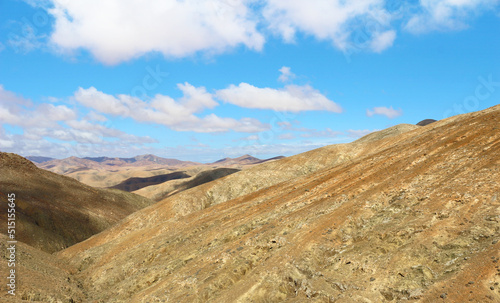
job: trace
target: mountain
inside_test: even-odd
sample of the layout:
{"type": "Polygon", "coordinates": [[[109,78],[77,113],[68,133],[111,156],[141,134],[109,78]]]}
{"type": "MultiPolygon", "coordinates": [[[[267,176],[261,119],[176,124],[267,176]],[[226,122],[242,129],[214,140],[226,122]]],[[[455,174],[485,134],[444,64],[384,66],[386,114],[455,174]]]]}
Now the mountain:
{"type": "Polygon", "coordinates": [[[25,158],[35,163],[41,163],[53,160],[55,160],[55,159],[50,157],[36,156],[29,156],[25,158]]]}
{"type": "Polygon", "coordinates": [[[181,171],[167,174],[158,175],[150,177],[140,178],[130,178],[118,184],[109,188],[113,188],[123,190],[129,192],[135,191],[145,187],[160,184],[171,180],[175,180],[187,178],[191,177],[184,172],[181,171]]]}
{"type": "MultiPolygon", "coordinates": [[[[99,302],[417,302],[500,302],[500,200],[498,196],[500,173],[500,105],[483,111],[457,116],[438,121],[427,127],[400,125],[368,135],[352,143],[332,145],[290,157],[257,165],[181,192],[134,213],[99,234],[49,256],[19,243],[19,266],[28,271],[19,282],[19,298],[42,301],[99,302]]],[[[0,267],[6,270],[6,256],[2,255],[0,267]]],[[[0,289],[5,293],[5,283],[0,289]]]]}
{"type": "Polygon", "coordinates": [[[147,186],[133,192],[137,194],[146,197],[155,201],[159,201],[188,189],[213,181],[240,171],[239,169],[233,168],[216,168],[214,169],[210,169],[204,170],[189,178],[172,180],[155,185],[147,186]]]}
{"type": "Polygon", "coordinates": [[[190,189],[161,201],[128,217],[117,225],[87,240],[57,253],[56,257],[79,269],[73,278],[79,280],[89,299],[110,302],[134,301],[227,302],[301,302],[307,300],[322,302],[394,302],[412,300],[423,302],[440,302],[444,298],[450,302],[495,302],[500,300],[498,262],[500,258],[500,202],[498,198],[500,173],[500,130],[500,105],[484,111],[445,119],[424,127],[398,133],[393,129],[369,140],[326,147],[299,155],[263,164],[190,189]]]}
{"type": "Polygon", "coordinates": [[[71,157],[64,159],[55,159],[43,162],[38,165],[41,168],[60,174],[70,174],[75,172],[93,169],[104,170],[113,170],[120,169],[125,167],[129,168],[136,167],[147,167],[149,168],[162,166],[165,167],[169,166],[177,168],[196,165],[200,165],[199,163],[188,161],[184,161],[173,159],[163,158],[148,154],[149,155],[142,155],[131,158],[90,157],[81,158],[75,157],[71,157]]]}
{"type": "MultiPolygon", "coordinates": [[[[132,183],[142,182],[144,178],[151,178],[158,181],[149,182],[145,182],[142,187],[155,185],[161,183],[161,175],[177,174],[183,172],[190,176],[193,176],[204,170],[210,170],[216,168],[232,168],[236,169],[247,168],[254,165],[283,158],[282,156],[263,160],[247,155],[236,158],[226,158],[213,163],[203,164],[194,162],[163,158],[148,154],[129,158],[91,157],[82,158],[72,157],[60,160],[56,159],[36,164],[41,168],[76,179],[81,182],[91,186],[105,188],[120,186],[127,182],[132,183]]],[[[136,188],[129,187],[132,191],[140,189],[136,188]]],[[[155,196],[166,194],[164,190],[162,193],[155,196]]]]}
{"type": "Polygon", "coordinates": [[[417,123],[416,125],[421,126],[425,126],[432,123],[436,122],[438,120],[430,119],[427,119],[423,120],[417,123]]]}
{"type": "Polygon", "coordinates": [[[281,156],[263,160],[254,157],[250,155],[246,154],[237,158],[224,158],[214,162],[210,165],[223,166],[245,165],[247,165],[258,164],[263,163],[268,161],[277,160],[285,157],[281,156]]]}
{"type": "MultiPolygon", "coordinates": [[[[47,252],[54,252],[84,240],[108,228],[128,215],[142,208],[154,203],[150,200],[137,195],[114,190],[96,189],[70,178],[37,168],[33,163],[26,159],[14,154],[0,152],[0,191],[3,197],[10,193],[14,193],[16,197],[16,233],[18,240],[47,252]]],[[[7,216],[0,216],[0,225],[7,226],[7,216]]],[[[7,203],[1,203],[0,212],[7,214],[7,203]]]]}

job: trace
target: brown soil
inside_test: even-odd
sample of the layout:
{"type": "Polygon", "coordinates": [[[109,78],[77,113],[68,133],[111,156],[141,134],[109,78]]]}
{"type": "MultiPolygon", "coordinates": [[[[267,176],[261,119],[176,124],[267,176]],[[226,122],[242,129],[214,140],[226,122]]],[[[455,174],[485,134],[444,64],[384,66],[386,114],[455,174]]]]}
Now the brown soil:
{"type": "MultiPolygon", "coordinates": [[[[182,192],[135,213],[103,232],[53,255],[67,271],[72,284],[66,285],[74,302],[404,302],[500,302],[500,184],[500,130],[500,105],[483,111],[449,118],[423,127],[402,125],[376,133],[349,144],[330,146],[299,155],[259,165],[182,192]]],[[[61,288],[40,289],[39,296],[53,300],[67,300],[68,296],[61,288]]],[[[54,285],[63,286],[65,275],[52,277],[54,285]]],[[[33,285],[43,285],[39,280],[33,279],[33,285]]],[[[44,269],[34,269],[43,276],[44,269]]]]}

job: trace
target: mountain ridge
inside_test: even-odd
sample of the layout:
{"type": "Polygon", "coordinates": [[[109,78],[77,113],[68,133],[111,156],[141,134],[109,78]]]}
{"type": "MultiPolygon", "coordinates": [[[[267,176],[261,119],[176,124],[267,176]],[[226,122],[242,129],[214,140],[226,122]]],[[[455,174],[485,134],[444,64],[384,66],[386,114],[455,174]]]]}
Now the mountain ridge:
{"type": "MultiPolygon", "coordinates": [[[[500,132],[495,128],[500,121],[500,106],[485,111],[452,118],[421,128],[390,136],[381,135],[383,139],[356,143],[358,149],[365,145],[364,152],[336,164],[331,162],[334,156],[326,157],[326,166],[281,182],[212,204],[182,212],[174,207],[182,194],[193,195],[198,191],[205,192],[207,184],[176,195],[175,200],[168,198],[125,219],[122,224],[56,254],[76,266],[83,266],[79,277],[92,298],[111,300],[125,298],[144,301],[162,299],[196,302],[261,302],[278,301],[297,302],[309,299],[344,302],[385,302],[405,300],[438,301],[443,293],[452,302],[499,300],[500,295],[495,287],[500,280],[491,262],[500,258],[498,220],[499,202],[494,193],[498,193],[499,155],[495,152],[500,145],[500,132]],[[126,252],[111,248],[132,244],[126,252]],[[131,256],[142,256],[138,261],[131,256]]],[[[285,158],[280,165],[332,152],[337,149],[330,146],[295,158],[285,158]]],[[[227,180],[242,175],[243,171],[223,178],[227,180]]]]}

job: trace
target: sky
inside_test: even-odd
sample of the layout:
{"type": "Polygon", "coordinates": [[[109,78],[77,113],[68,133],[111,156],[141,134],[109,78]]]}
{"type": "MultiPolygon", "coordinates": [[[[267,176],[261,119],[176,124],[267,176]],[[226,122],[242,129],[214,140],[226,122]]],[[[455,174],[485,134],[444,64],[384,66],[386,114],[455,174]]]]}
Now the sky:
{"type": "Polygon", "coordinates": [[[415,124],[427,118],[440,120],[451,116],[484,109],[500,103],[500,0],[422,0],[418,1],[372,0],[105,0],[1,0],[0,5],[0,151],[55,158],[96,156],[125,157],[147,154],[176,159],[206,162],[249,154],[261,158],[292,155],[327,145],[351,142],[369,133],[402,123],[415,124]]]}

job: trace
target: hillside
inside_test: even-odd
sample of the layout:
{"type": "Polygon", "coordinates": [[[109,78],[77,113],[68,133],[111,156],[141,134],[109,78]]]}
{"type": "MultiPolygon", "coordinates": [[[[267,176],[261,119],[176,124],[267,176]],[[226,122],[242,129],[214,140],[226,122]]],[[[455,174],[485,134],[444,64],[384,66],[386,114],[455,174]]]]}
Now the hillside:
{"type": "Polygon", "coordinates": [[[332,146],[254,167],[183,192],[136,213],[99,235],[59,252],[57,256],[80,270],[73,278],[80,280],[89,300],[144,302],[174,301],[187,302],[300,302],[310,299],[315,302],[385,302],[411,300],[422,302],[500,302],[498,261],[500,257],[500,201],[497,196],[499,191],[500,145],[500,105],[484,111],[445,119],[428,126],[389,136],[379,132],[380,139],[361,140],[350,145],[332,146]],[[289,179],[279,181],[271,171],[283,172],[289,179]],[[187,196],[200,197],[207,195],[205,202],[195,202],[187,196]],[[251,191],[239,192],[246,187],[251,187],[251,191]],[[247,173],[258,176],[253,180],[247,173]],[[266,178],[267,184],[258,182],[266,178]]]}
{"type": "Polygon", "coordinates": [[[500,171],[500,105],[484,111],[448,118],[424,127],[400,125],[372,134],[353,143],[329,146],[295,156],[259,165],[184,191],[132,214],[110,228],[82,242],[49,256],[20,243],[20,265],[29,272],[20,283],[22,297],[44,301],[101,302],[401,302],[500,302],[500,200],[498,196],[500,171]]]}
{"type": "MultiPolygon", "coordinates": [[[[16,193],[16,216],[18,240],[48,252],[54,252],[86,239],[108,228],[128,215],[153,203],[152,201],[137,195],[114,190],[96,189],[83,184],[73,179],[37,168],[33,163],[17,155],[0,152],[0,195],[6,197],[8,193],[16,193]]],[[[0,225],[7,226],[6,216],[0,216],[0,225]]],[[[6,213],[7,209],[6,203],[1,203],[0,212],[6,213]]]]}
{"type": "Polygon", "coordinates": [[[172,180],[155,185],[148,186],[134,191],[137,194],[156,201],[162,200],[168,197],[186,190],[212,181],[240,171],[239,169],[231,168],[216,168],[214,169],[210,169],[204,170],[193,176],[188,178],[177,180],[172,180]]]}
{"type": "MultiPolygon", "coordinates": [[[[160,184],[170,180],[167,176],[163,182],[161,175],[170,175],[174,176],[184,173],[190,176],[194,176],[202,171],[220,168],[245,169],[258,164],[283,158],[282,156],[276,157],[269,159],[260,159],[247,155],[236,158],[226,158],[213,163],[203,164],[194,162],[163,158],[152,155],[143,155],[130,158],[88,157],[84,158],[72,157],[64,159],[54,159],[47,161],[42,161],[44,157],[32,157],[30,158],[38,167],[73,178],[85,184],[95,187],[106,188],[118,186],[121,189],[129,191],[139,190],[139,188],[128,187],[127,182],[131,184],[140,183],[144,181],[140,187],[158,185],[162,188],[171,188],[166,184],[160,184]],[[156,180],[151,182],[146,180],[156,180]]],[[[159,193],[154,195],[160,196],[168,190],[162,190],[158,189],[159,193]]]]}
{"type": "Polygon", "coordinates": [[[182,171],[178,171],[180,172],[175,172],[167,174],[158,175],[150,177],[138,178],[130,178],[118,184],[109,188],[119,189],[124,191],[131,192],[138,190],[142,188],[159,184],[169,181],[174,180],[189,178],[191,176],[182,171]]]}
{"type": "MultiPolygon", "coordinates": [[[[108,171],[115,171],[119,169],[126,168],[142,167],[151,169],[160,167],[164,168],[169,167],[177,168],[197,165],[201,165],[198,163],[187,161],[182,161],[174,159],[163,158],[153,155],[147,155],[142,155],[131,158],[90,157],[81,158],[75,157],[71,157],[63,159],[54,159],[37,163],[38,167],[60,174],[64,174],[67,175],[75,172],[93,169],[108,171]]],[[[31,157],[35,163],[36,161],[44,157],[31,157]]]]}
{"type": "Polygon", "coordinates": [[[247,154],[236,158],[227,158],[221,159],[212,163],[208,164],[209,165],[221,167],[239,167],[251,165],[258,164],[270,161],[277,160],[284,158],[283,156],[274,157],[269,159],[260,159],[247,154]]]}

